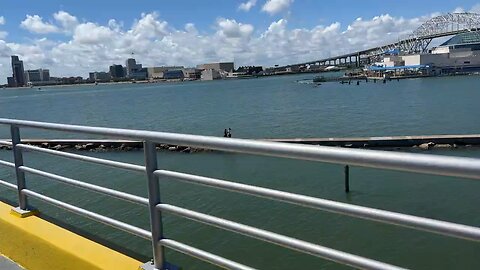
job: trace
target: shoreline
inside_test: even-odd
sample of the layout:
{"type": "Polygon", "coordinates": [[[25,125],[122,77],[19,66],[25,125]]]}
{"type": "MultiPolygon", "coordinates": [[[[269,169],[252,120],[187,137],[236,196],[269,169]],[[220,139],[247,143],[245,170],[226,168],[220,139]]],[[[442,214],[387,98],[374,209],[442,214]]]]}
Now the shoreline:
{"type": "MultiPolygon", "coordinates": [[[[201,80],[155,80],[151,81],[147,80],[141,81],[127,81],[88,83],[66,84],[59,84],[28,87],[0,87],[0,90],[26,90],[30,89],[35,90],[46,88],[56,88],[79,87],[83,86],[88,87],[103,85],[150,84],[196,82],[206,82],[201,80]]],[[[367,79],[370,80],[387,80],[408,79],[441,78],[446,78],[462,76],[480,76],[480,72],[472,72],[468,73],[453,74],[437,75],[427,75],[429,76],[421,75],[398,76],[392,77],[368,77],[363,75],[361,76],[346,76],[330,77],[326,78],[326,82],[338,82],[359,81],[367,79]]],[[[316,74],[320,76],[328,72],[302,72],[298,73],[293,73],[275,74],[258,76],[254,76],[246,78],[228,78],[217,80],[211,80],[214,81],[230,81],[234,80],[257,79],[273,77],[280,77],[298,75],[309,75],[316,74]]],[[[338,72],[336,71],[331,73],[338,72]]]]}

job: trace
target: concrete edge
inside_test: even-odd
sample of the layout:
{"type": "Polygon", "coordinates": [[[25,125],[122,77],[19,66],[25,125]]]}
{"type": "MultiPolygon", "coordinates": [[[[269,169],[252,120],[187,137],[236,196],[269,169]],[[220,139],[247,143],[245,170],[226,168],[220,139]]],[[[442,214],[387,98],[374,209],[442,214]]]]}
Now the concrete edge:
{"type": "Polygon", "coordinates": [[[0,202],[0,253],[29,270],[44,270],[48,269],[69,270],[103,269],[132,270],[137,270],[143,263],[88,239],[78,235],[46,221],[34,215],[23,218],[11,214],[13,206],[0,202]]]}

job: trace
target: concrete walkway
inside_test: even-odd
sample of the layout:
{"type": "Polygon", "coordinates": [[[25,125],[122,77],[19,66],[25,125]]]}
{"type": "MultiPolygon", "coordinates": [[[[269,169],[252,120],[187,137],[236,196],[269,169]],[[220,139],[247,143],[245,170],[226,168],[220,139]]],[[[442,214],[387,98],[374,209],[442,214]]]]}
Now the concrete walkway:
{"type": "Polygon", "coordinates": [[[2,255],[0,255],[0,269],[3,270],[23,270],[25,269],[19,266],[15,263],[9,259],[5,257],[2,255]]]}

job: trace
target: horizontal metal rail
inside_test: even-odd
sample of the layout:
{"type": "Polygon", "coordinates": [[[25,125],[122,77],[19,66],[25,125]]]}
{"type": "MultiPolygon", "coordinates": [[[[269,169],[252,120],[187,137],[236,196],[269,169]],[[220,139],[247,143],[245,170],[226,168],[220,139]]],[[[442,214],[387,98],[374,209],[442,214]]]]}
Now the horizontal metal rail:
{"type": "Polygon", "coordinates": [[[251,237],[287,248],[333,261],[362,269],[367,269],[398,270],[403,268],[362,257],[314,244],[301,240],[260,229],[250,226],[200,213],[168,204],[160,204],[155,207],[160,211],[170,213],[209,225],[251,237]]]}
{"type": "Polygon", "coordinates": [[[38,147],[24,144],[19,144],[15,147],[25,150],[29,150],[47,154],[52,155],[73,159],[91,163],[103,165],[132,171],[140,172],[145,173],[145,167],[143,166],[115,161],[80,155],[71,153],[48,149],[38,147]]]}
{"type": "Polygon", "coordinates": [[[211,178],[188,174],[162,170],[158,170],[153,173],[159,177],[170,177],[185,182],[231,191],[294,204],[322,210],[356,217],[380,222],[403,226],[406,227],[469,240],[480,241],[480,228],[465,225],[442,221],[394,212],[372,208],[355,205],[307,196],[281,191],[255,186],[232,182],[211,178]]]}
{"type": "Polygon", "coordinates": [[[145,239],[150,240],[152,234],[148,231],[126,223],[95,213],[72,205],[52,198],[46,196],[28,189],[23,189],[21,192],[26,195],[35,198],[64,209],[75,213],[85,217],[102,223],[116,228],[129,233],[136,235],[145,239]]]}
{"type": "Polygon", "coordinates": [[[0,161],[0,165],[12,168],[15,168],[15,164],[14,163],[1,160],[0,161]]]}
{"type": "Polygon", "coordinates": [[[171,239],[164,238],[164,239],[159,240],[159,244],[181,253],[194,257],[225,269],[240,270],[255,270],[255,269],[224,258],[210,253],[187,245],[176,241],[171,239]]]}
{"type": "Polygon", "coordinates": [[[13,184],[3,180],[0,180],[0,185],[11,189],[17,190],[18,186],[17,188],[17,185],[13,184]]]}
{"type": "Polygon", "coordinates": [[[299,145],[284,143],[229,138],[229,139],[215,137],[170,133],[146,131],[72,125],[50,123],[8,119],[0,118],[0,124],[60,131],[82,133],[150,141],[155,142],[225,151],[296,159],[316,161],[339,164],[346,164],[365,167],[423,173],[437,175],[452,176],[476,179],[480,179],[480,160],[471,158],[439,156],[423,154],[404,153],[358,149],[349,149],[321,146],[299,145]]]}
{"type": "Polygon", "coordinates": [[[18,170],[29,173],[44,177],[60,182],[85,189],[120,199],[142,205],[148,205],[148,199],[142,197],[119,191],[99,186],[83,182],[69,178],[46,172],[36,169],[25,166],[20,166],[18,170]]]}
{"type": "Polygon", "coordinates": [[[0,145],[8,146],[12,146],[12,143],[7,141],[0,140],[0,145]]]}

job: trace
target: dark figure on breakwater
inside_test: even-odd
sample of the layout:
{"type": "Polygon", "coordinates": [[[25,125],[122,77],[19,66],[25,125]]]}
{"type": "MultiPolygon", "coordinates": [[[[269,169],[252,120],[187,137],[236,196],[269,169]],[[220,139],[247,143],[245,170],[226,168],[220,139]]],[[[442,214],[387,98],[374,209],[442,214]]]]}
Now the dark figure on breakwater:
{"type": "Polygon", "coordinates": [[[231,128],[228,128],[228,137],[231,138],[232,137],[231,128]]]}
{"type": "Polygon", "coordinates": [[[228,133],[227,129],[224,129],[224,136],[222,137],[228,137],[228,133]]]}

